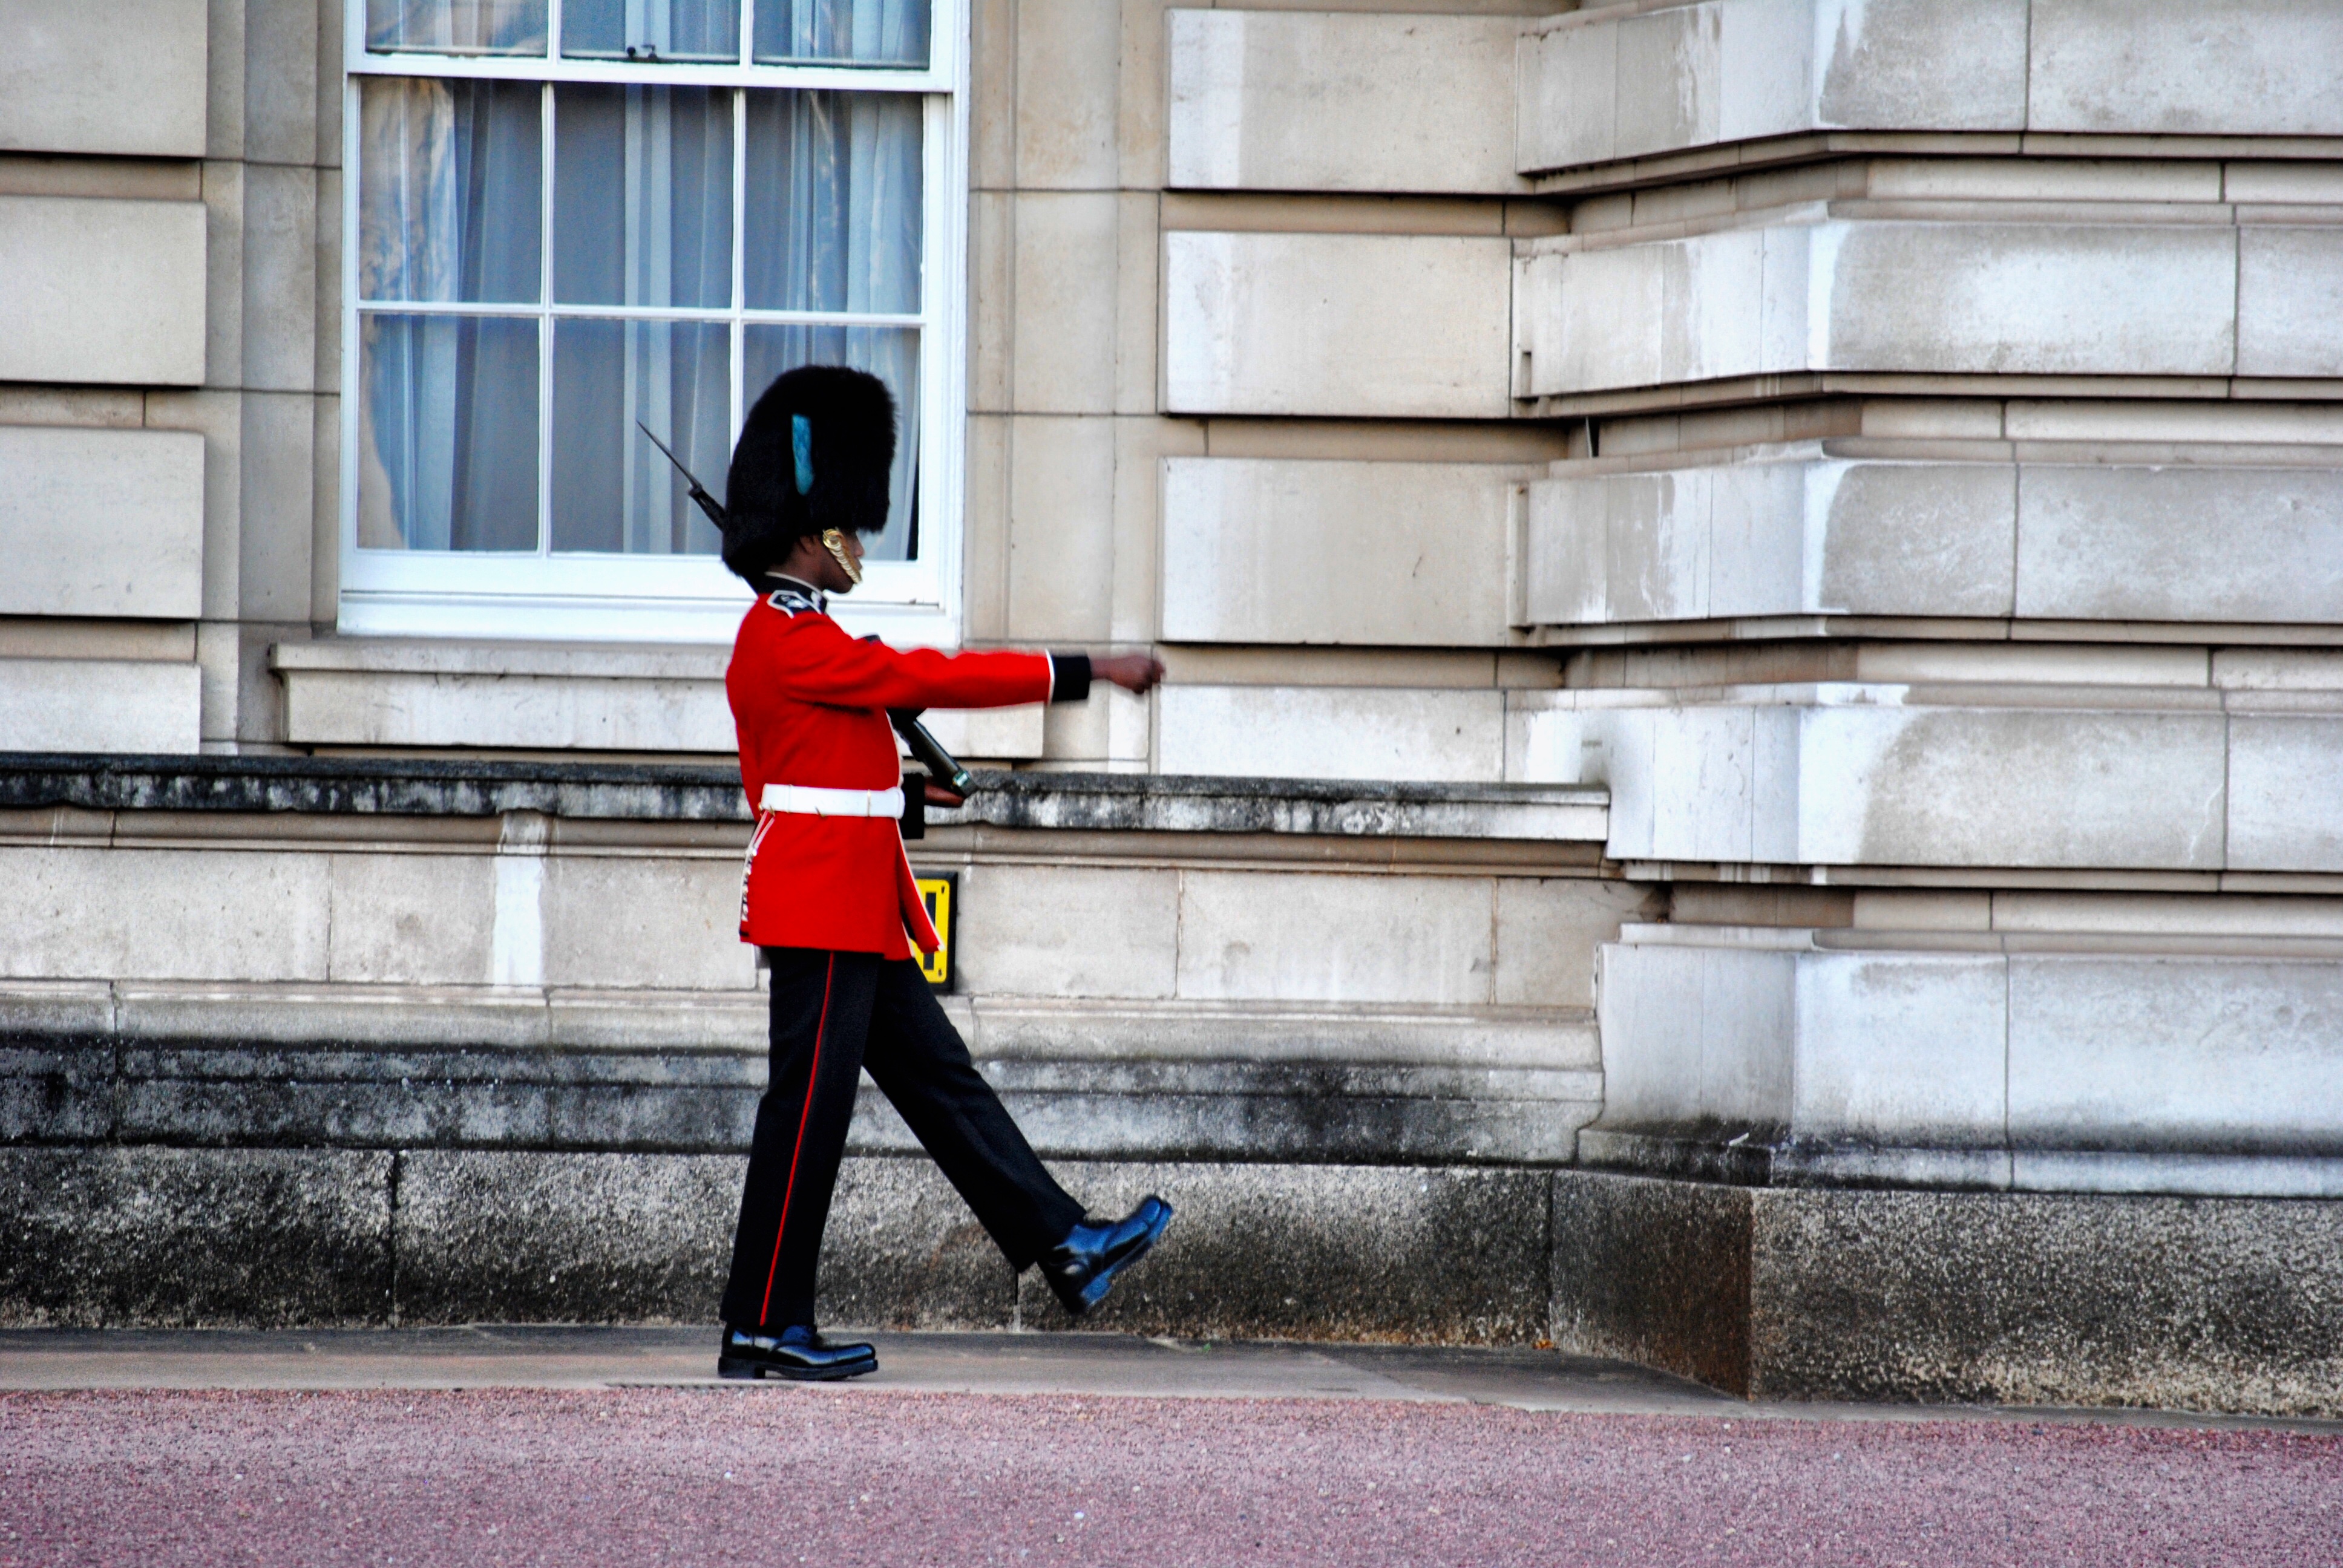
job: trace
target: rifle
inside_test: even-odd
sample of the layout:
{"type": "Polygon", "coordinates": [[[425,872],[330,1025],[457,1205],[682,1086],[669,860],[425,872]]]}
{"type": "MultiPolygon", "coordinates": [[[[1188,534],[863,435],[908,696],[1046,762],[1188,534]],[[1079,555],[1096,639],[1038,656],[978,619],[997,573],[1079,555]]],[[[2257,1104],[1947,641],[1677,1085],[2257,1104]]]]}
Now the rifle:
{"type": "MultiPolygon", "coordinates": [[[[940,786],[964,799],[974,788],[973,775],[947,751],[920,721],[921,709],[889,709],[888,716],[891,726],[904,741],[912,757],[940,786]]],[[[639,419],[637,426],[686,480],[689,497],[721,532],[729,524],[729,514],[663,442],[639,419]]],[[[924,813],[907,801],[906,820],[923,823],[924,813]]]]}

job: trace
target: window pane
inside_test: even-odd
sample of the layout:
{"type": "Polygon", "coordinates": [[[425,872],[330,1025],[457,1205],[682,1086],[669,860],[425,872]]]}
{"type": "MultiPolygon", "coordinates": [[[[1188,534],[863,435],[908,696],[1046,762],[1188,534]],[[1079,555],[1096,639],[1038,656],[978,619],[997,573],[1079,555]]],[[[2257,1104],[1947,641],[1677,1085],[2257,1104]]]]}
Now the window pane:
{"type": "Polygon", "coordinates": [[[895,396],[898,417],[898,438],[887,527],[880,534],[867,538],[868,555],[879,560],[917,559],[920,522],[916,502],[920,428],[918,372],[919,335],[911,328],[751,325],[745,329],[743,387],[749,406],[784,371],[807,364],[845,365],[878,375],[895,396]]]}
{"type": "Polygon", "coordinates": [[[534,550],[538,536],[538,326],[530,319],[370,314],[361,316],[358,542],[360,548],[430,550],[534,550]]]}
{"type": "Polygon", "coordinates": [[[564,0],[562,53],[567,56],[659,60],[738,62],[739,55],[739,0],[564,0]]]}
{"type": "Polygon", "coordinates": [[[731,299],[733,126],[729,91],[689,87],[563,85],[556,89],[554,297],[565,303],[727,308],[731,299]]]}
{"type": "Polygon", "coordinates": [[[357,268],[362,299],[530,303],[540,297],[540,87],[485,81],[368,78],[362,85],[360,197],[357,268]]]}
{"type": "Polygon", "coordinates": [[[753,55],[758,62],[842,62],[860,65],[925,67],[930,60],[930,0],[758,0],[753,55]]]}
{"type": "Polygon", "coordinates": [[[715,554],[719,533],[689,498],[683,478],[636,427],[637,420],[667,443],[719,501],[724,498],[729,441],[729,333],[723,324],[564,319],[555,323],[551,548],[557,551],[606,551],[636,554],[715,554]]]}
{"type": "Polygon", "coordinates": [[[547,45],[547,0],[367,0],[367,47],[373,52],[420,52],[470,55],[504,54],[543,55],[547,45]]]}
{"type": "Polygon", "coordinates": [[[916,314],[920,297],[922,117],[920,97],[909,95],[806,91],[750,94],[748,106],[746,192],[746,304],[752,308],[916,314]]]}

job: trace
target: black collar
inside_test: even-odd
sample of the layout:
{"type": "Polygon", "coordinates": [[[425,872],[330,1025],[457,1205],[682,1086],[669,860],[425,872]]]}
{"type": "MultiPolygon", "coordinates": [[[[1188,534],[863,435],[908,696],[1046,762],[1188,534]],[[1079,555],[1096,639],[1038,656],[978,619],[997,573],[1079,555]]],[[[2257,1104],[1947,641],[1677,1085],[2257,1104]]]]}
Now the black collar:
{"type": "Polygon", "coordinates": [[[772,607],[789,615],[805,612],[827,614],[827,594],[810,584],[779,572],[767,572],[765,576],[781,585],[767,598],[772,607]]]}

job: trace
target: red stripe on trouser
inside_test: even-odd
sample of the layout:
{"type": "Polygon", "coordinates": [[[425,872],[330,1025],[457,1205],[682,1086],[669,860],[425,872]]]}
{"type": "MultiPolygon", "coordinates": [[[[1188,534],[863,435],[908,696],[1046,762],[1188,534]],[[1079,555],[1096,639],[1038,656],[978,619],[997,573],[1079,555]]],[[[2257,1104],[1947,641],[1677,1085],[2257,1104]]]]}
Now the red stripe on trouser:
{"type": "Polygon", "coordinates": [[[766,1286],[759,1314],[759,1327],[764,1325],[778,1267],[778,1260],[811,1106],[817,1089],[820,1050],[832,991],[836,954],[831,953],[826,971],[824,999],[818,1024],[809,1080],[782,1207],[777,1228],[766,1286]]]}

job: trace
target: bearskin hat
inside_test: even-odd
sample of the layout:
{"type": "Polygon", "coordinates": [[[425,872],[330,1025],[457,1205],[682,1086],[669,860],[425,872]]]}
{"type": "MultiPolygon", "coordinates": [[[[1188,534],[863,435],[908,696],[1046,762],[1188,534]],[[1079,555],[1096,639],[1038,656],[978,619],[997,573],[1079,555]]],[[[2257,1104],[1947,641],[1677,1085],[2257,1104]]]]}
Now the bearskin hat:
{"type": "Polygon", "coordinates": [[[786,556],[799,539],[834,528],[846,532],[876,532],[886,525],[897,437],[895,402],[885,383],[869,373],[841,366],[807,366],[783,373],[758,399],[745,420],[729,470],[721,558],[728,568],[753,583],[786,556]]]}

